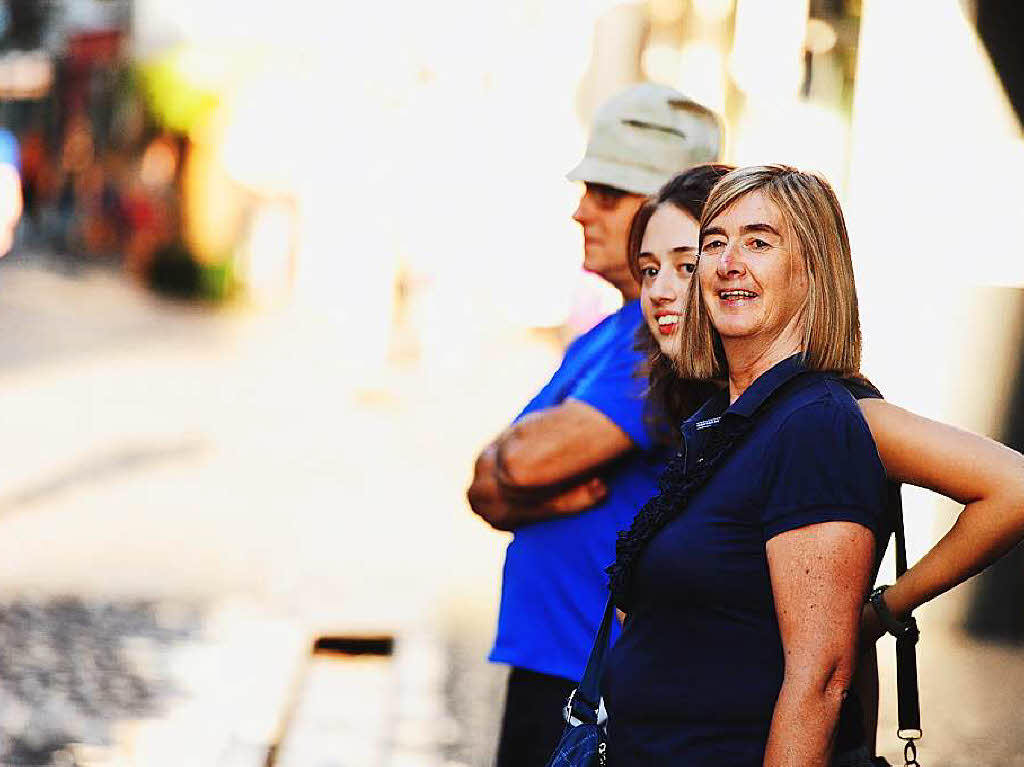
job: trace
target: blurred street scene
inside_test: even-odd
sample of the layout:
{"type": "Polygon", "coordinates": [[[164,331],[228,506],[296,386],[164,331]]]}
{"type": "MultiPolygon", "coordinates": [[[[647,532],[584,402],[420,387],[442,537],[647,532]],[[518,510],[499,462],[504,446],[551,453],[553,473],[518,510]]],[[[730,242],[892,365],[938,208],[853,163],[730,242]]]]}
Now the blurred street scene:
{"type": "MultiPolygon", "coordinates": [[[[617,306],[605,285],[580,271],[581,237],[570,218],[579,190],[562,178],[581,153],[592,110],[621,86],[645,79],[672,85],[725,115],[730,163],[785,162],[821,170],[841,192],[852,235],[865,337],[865,372],[897,404],[1024,448],[1024,254],[1013,236],[979,240],[979,221],[1024,222],[1022,12],[1011,0],[689,0],[355,4],[202,2],[198,0],[6,0],[0,3],[0,128],[10,138],[23,201],[10,252],[0,263],[0,425],[6,441],[0,469],[0,765],[390,766],[481,767],[492,759],[506,671],[484,661],[493,636],[502,554],[508,539],[472,516],[463,498],[474,456],[555,369],[566,342],[617,306]]],[[[921,611],[922,762],[933,767],[1024,763],[1024,731],[1016,724],[1024,687],[1024,558],[1018,550],[980,578],[921,611]]],[[[958,509],[923,492],[907,491],[908,546],[915,560],[948,528],[958,509]]],[[[891,645],[882,640],[881,754],[898,758],[891,645]]]]}

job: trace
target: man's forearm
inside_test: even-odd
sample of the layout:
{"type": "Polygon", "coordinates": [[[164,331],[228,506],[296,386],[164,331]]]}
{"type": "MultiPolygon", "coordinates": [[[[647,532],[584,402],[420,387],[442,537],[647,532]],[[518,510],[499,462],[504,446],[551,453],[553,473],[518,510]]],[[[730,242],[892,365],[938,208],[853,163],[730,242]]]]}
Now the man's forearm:
{"type": "Polygon", "coordinates": [[[599,410],[584,402],[570,399],[556,406],[528,414],[504,431],[496,441],[500,448],[502,461],[500,475],[503,485],[518,493],[534,489],[544,493],[557,492],[595,474],[609,463],[635,449],[635,445],[627,434],[599,410]]]}
{"type": "Polygon", "coordinates": [[[513,497],[499,480],[497,468],[498,441],[496,440],[481,453],[476,462],[473,481],[467,492],[467,499],[473,511],[496,529],[513,530],[522,525],[556,516],[577,513],[590,507],[604,498],[608,491],[601,479],[594,477],[569,487],[559,488],[531,489],[513,497]]]}
{"type": "Polygon", "coordinates": [[[505,442],[500,436],[494,443],[494,477],[503,497],[514,504],[528,506],[544,507],[548,502],[580,486],[599,478],[601,471],[608,467],[597,467],[574,476],[569,476],[546,485],[521,485],[509,468],[505,455],[505,442]]]}

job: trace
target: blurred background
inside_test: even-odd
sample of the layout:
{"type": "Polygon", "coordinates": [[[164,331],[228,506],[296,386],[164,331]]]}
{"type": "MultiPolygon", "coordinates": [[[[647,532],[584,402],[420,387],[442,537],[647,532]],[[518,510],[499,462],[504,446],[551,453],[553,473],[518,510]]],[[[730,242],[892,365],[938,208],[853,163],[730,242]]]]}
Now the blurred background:
{"type": "MultiPolygon", "coordinates": [[[[725,115],[731,163],[786,162],[823,172],[840,191],[851,230],[865,335],[865,371],[895,403],[1024,448],[1024,254],[1017,228],[1023,223],[1024,9],[1016,0],[544,0],[341,3],[182,0],[4,0],[0,5],[0,157],[19,175],[23,208],[0,277],[0,593],[0,765],[489,765],[504,683],[503,669],[486,665],[506,537],[474,518],[463,500],[474,456],[555,369],[566,342],[616,308],[614,292],[580,270],[582,242],[571,215],[580,191],[563,176],[581,157],[593,109],[627,83],[648,80],[670,84],[725,115]]],[[[921,613],[922,758],[930,765],[1024,764],[1024,734],[1016,722],[1024,685],[1024,557],[1019,552],[921,613]]],[[[908,544],[914,560],[948,528],[958,509],[923,492],[907,491],[908,544]]],[[[891,649],[882,639],[882,754],[898,755],[891,649]]]]}

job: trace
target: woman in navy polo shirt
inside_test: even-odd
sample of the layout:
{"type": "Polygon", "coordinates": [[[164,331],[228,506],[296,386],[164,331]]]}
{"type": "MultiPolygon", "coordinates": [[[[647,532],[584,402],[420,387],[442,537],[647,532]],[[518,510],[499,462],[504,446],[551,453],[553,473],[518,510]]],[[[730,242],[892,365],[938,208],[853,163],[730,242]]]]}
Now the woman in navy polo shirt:
{"type": "MultiPolygon", "coordinates": [[[[1021,540],[1024,530],[1024,456],[989,439],[922,418],[879,399],[878,391],[855,378],[843,382],[858,399],[890,481],[915,484],[967,503],[959,521],[933,550],[883,594],[888,609],[899,618],[979,571],[1021,540]],[[962,461],[967,454],[975,460],[962,461]]],[[[699,222],[707,196],[718,179],[735,168],[711,163],[680,173],[640,209],[631,228],[628,253],[631,272],[641,287],[641,306],[646,322],[638,335],[639,347],[648,353],[651,401],[656,407],[649,420],[671,442],[677,435],[665,431],[664,424],[678,424],[695,410],[695,387],[678,379],[671,360],[679,356],[684,297],[696,267],[699,222]]],[[[862,713],[852,695],[844,706],[836,747],[851,764],[867,763],[876,717],[874,642],[882,632],[874,608],[866,605],[862,618],[858,692],[866,705],[862,713]],[[866,731],[860,720],[867,715],[866,731]]],[[[890,493],[890,502],[899,503],[898,485],[890,493]]]]}
{"type": "Polygon", "coordinates": [[[830,187],[817,177],[779,166],[740,169],[722,178],[707,203],[701,235],[700,291],[692,291],[679,362],[682,376],[699,380],[727,378],[728,386],[685,423],[683,449],[667,470],[662,494],[644,507],[618,547],[611,581],[617,604],[630,614],[623,635],[614,647],[604,682],[609,718],[609,756],[612,764],[816,765],[827,764],[841,705],[852,675],[863,599],[874,573],[876,539],[885,540],[886,475],[857,403],[836,377],[859,374],[860,332],[849,246],[841,211],[830,187]]]}

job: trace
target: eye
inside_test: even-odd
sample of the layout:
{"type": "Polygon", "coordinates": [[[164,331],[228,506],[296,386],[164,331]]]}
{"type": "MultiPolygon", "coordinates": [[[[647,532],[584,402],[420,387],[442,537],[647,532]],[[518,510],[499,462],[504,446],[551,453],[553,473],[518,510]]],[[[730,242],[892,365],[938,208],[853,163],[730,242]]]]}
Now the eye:
{"type": "Polygon", "coordinates": [[[614,210],[627,193],[613,187],[597,184],[588,184],[586,188],[588,193],[592,198],[598,207],[604,210],[614,210]]]}
{"type": "Polygon", "coordinates": [[[692,275],[696,269],[696,263],[683,262],[680,266],[681,271],[688,275],[692,275]]]}
{"type": "Polygon", "coordinates": [[[763,240],[758,238],[753,238],[749,244],[750,248],[756,251],[764,250],[770,248],[770,244],[763,240]]]}
{"type": "Polygon", "coordinates": [[[653,266],[645,266],[640,269],[641,276],[645,279],[652,279],[656,277],[658,273],[658,268],[653,266]]]}
{"type": "Polygon", "coordinates": [[[725,242],[720,239],[706,241],[701,248],[701,252],[710,255],[717,255],[725,248],[725,242]]]}

